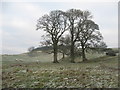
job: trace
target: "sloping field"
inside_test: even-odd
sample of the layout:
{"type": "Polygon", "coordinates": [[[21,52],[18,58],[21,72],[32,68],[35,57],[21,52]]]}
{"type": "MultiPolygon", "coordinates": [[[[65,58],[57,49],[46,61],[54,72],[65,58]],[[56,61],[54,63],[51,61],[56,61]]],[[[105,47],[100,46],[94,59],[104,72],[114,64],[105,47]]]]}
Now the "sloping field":
{"type": "MultiPolygon", "coordinates": [[[[83,87],[92,88],[101,88],[103,87],[108,88],[112,87],[113,88],[117,88],[118,86],[118,56],[106,56],[103,54],[101,54],[101,55],[97,53],[87,54],[87,56],[89,59],[89,61],[85,62],[80,62],[81,60],[81,58],[76,58],[76,63],[71,63],[69,62],[69,58],[66,57],[64,60],[60,60],[58,64],[52,63],[52,54],[41,53],[39,56],[35,57],[29,57],[29,56],[25,54],[17,55],[4,55],[2,56],[3,68],[2,74],[3,74],[2,78],[3,80],[2,84],[3,88],[13,87],[14,88],[51,88],[49,87],[58,88],[62,88],[66,87],[68,88],[75,87],[73,88],[80,87],[85,88],[83,87]]],[[[59,58],[61,58],[61,55],[59,55],[59,58]]]]}

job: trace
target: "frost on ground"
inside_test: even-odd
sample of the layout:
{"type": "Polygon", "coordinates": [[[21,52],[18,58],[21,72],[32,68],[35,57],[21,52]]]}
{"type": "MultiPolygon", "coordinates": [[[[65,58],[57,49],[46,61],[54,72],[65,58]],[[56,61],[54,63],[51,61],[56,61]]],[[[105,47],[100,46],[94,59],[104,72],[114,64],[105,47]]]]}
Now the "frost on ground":
{"type": "Polygon", "coordinates": [[[113,70],[103,69],[101,67],[97,67],[97,66],[93,68],[89,67],[87,67],[83,69],[74,69],[68,70],[63,68],[62,70],[45,70],[47,69],[41,70],[37,69],[39,70],[28,71],[23,69],[22,71],[21,69],[13,72],[5,73],[3,77],[3,87],[7,87],[22,88],[28,88],[26,87],[33,88],[46,88],[51,87],[58,88],[65,87],[69,88],[74,87],[79,87],[84,88],[82,87],[89,88],[114,88],[118,86],[118,71],[113,70]]]}
{"type": "Polygon", "coordinates": [[[44,62],[36,63],[36,61],[31,61],[30,63],[29,59],[30,59],[32,60],[33,58],[26,57],[22,58],[22,60],[24,62],[19,62],[15,60],[17,56],[12,56],[8,58],[7,57],[9,56],[6,56],[2,59],[4,59],[2,70],[2,87],[5,88],[11,87],[16,88],[57,88],[65,88],[63,87],[72,88],[117,88],[118,86],[118,61],[117,63],[118,58],[117,56],[115,57],[105,57],[99,58],[93,61],[94,60],[92,60],[88,62],[75,63],[71,63],[68,61],[61,61],[60,63],[56,64],[49,62],[44,62]],[[12,60],[13,58],[14,62],[12,60]],[[27,58],[27,62],[26,60],[27,58]]]}

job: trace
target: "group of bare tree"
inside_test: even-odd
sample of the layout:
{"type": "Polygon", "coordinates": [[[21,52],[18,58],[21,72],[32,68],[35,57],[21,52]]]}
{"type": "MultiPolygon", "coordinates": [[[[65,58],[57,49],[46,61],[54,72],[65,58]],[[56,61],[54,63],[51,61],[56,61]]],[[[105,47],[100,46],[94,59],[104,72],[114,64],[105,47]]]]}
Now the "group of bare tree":
{"type": "Polygon", "coordinates": [[[66,47],[64,49],[64,46],[69,44],[70,48],[70,54],[71,62],[74,63],[75,55],[75,48],[76,42],[81,49],[83,61],[84,61],[88,60],[86,58],[85,51],[87,48],[91,48],[96,47],[101,43],[105,44],[102,40],[104,39],[99,31],[99,26],[92,20],[92,16],[90,12],[88,11],[82,11],[78,9],[71,9],[65,12],[60,10],[56,10],[52,11],[48,14],[46,14],[38,19],[37,24],[37,30],[42,30],[46,31],[47,35],[49,38],[49,40],[46,40],[47,45],[48,43],[52,45],[53,46],[54,60],[53,62],[56,63],[58,63],[57,57],[58,49],[58,44],[61,43],[63,51],[63,53],[66,47]],[[63,36],[65,32],[69,32],[69,38],[64,38],[64,36],[63,36]],[[68,43],[67,41],[68,39],[68,43]]]}

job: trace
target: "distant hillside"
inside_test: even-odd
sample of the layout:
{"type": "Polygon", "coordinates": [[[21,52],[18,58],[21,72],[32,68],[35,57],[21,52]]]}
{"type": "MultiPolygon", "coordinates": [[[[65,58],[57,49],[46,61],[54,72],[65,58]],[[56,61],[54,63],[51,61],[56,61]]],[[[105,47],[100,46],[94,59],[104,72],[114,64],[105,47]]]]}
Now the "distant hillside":
{"type": "Polygon", "coordinates": [[[35,51],[47,51],[52,50],[52,46],[46,46],[42,47],[38,47],[32,50],[35,51]]]}

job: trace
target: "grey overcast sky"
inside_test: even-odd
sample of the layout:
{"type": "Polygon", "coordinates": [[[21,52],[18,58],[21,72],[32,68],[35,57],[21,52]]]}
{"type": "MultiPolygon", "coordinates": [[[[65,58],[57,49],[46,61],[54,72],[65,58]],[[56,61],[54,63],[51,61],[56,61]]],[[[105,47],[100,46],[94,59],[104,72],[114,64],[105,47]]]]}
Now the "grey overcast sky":
{"type": "Polygon", "coordinates": [[[2,8],[2,12],[0,12],[0,21],[2,21],[2,23],[0,26],[0,33],[2,36],[2,46],[0,43],[0,48],[2,48],[2,52],[0,52],[0,53],[7,54],[17,54],[26,52],[29,47],[34,46],[38,46],[40,41],[42,40],[41,36],[45,33],[41,31],[36,31],[36,27],[37,19],[43,15],[53,10],[61,10],[65,11],[72,8],[84,10],[88,10],[92,13],[93,17],[93,20],[99,25],[100,31],[102,34],[104,38],[104,40],[108,46],[114,48],[114,47],[118,47],[118,3],[117,1],[119,0],[102,0],[98,1],[93,0],[89,0],[89,2],[86,0],[76,1],[73,0],[68,2],[67,0],[65,3],[65,0],[61,2],[56,2],[53,0],[51,2],[47,0],[44,0],[47,2],[41,2],[37,0],[35,0],[33,3],[33,0],[31,0],[28,2],[23,1],[23,0],[19,2],[15,2],[15,0],[12,0],[12,2],[8,2],[7,0],[2,0],[4,1],[0,2],[2,5],[1,10],[2,8]]]}

